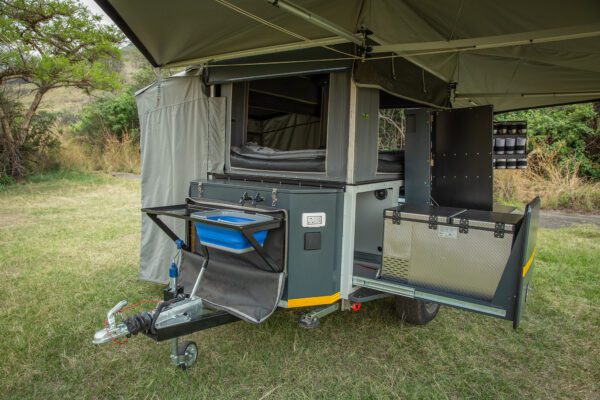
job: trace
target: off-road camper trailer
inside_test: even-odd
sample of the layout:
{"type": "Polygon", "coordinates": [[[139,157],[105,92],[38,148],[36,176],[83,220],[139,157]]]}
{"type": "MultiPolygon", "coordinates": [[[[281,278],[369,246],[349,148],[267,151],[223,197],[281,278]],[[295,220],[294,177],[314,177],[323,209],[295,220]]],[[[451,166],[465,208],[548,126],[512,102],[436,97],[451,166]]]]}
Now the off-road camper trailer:
{"type": "MultiPolygon", "coordinates": [[[[157,309],[117,322],[115,316],[127,303],[119,303],[108,314],[106,326],[93,337],[97,344],[140,332],[158,341],[172,339],[174,364],[189,368],[199,355],[194,342],[177,342],[179,336],[238,320],[261,324],[278,309],[314,306],[299,321],[305,327],[316,327],[323,316],[338,310],[356,310],[365,302],[396,295],[397,310],[407,321],[423,325],[433,319],[442,304],[512,321],[515,328],[519,325],[533,274],[540,201],[534,198],[522,212],[493,204],[493,170],[498,160],[518,160],[517,153],[505,154],[495,142],[502,134],[494,124],[494,112],[600,98],[600,69],[588,67],[584,84],[569,70],[582,60],[573,57],[569,68],[547,54],[546,65],[530,59],[541,43],[565,43],[588,52],[599,45],[590,38],[600,32],[600,9],[595,2],[581,2],[581,10],[564,13],[558,2],[542,3],[548,19],[541,22],[526,12],[542,6],[541,2],[476,2],[453,30],[447,9],[455,9],[453,0],[443,6],[435,2],[321,1],[224,1],[186,2],[168,6],[156,1],[97,0],[100,5],[156,67],[189,66],[184,72],[160,79],[137,95],[142,132],[142,213],[141,278],[159,282],[171,281],[157,309]],[[405,136],[387,136],[383,125],[400,121],[405,136]],[[512,24],[497,24],[491,16],[496,9],[513,18],[512,24]],[[553,78],[564,97],[547,88],[546,80],[553,78]],[[193,20],[201,14],[208,21],[200,28],[193,20]],[[450,40],[438,39],[448,28],[454,35],[450,40]],[[171,266],[171,259],[176,246],[180,254],[171,266]],[[176,18],[177,26],[161,23],[176,18]]],[[[503,133],[513,148],[526,133],[515,125],[515,131],[503,133]]]]}

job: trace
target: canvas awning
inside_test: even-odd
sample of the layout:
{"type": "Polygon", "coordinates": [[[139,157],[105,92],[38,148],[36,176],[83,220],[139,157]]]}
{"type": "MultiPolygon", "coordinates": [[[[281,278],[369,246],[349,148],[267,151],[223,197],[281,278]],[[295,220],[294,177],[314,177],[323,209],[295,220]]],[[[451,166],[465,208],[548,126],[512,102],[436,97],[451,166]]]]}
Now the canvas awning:
{"type": "Polygon", "coordinates": [[[402,76],[405,59],[422,71],[422,88],[437,105],[448,84],[457,85],[451,97],[454,107],[491,104],[499,111],[600,99],[600,2],[596,0],[440,0],[292,0],[182,0],[167,3],[159,0],[96,0],[155,66],[206,64],[267,54],[283,54],[288,51],[350,43],[360,44],[362,39],[357,33],[363,27],[368,29],[370,50],[363,62],[356,49],[351,53],[331,50],[321,60],[332,58],[352,61],[356,64],[377,62],[379,66],[360,66],[362,70],[387,70],[390,79],[402,76]],[[391,57],[401,57],[396,66],[392,64],[391,57]]]}

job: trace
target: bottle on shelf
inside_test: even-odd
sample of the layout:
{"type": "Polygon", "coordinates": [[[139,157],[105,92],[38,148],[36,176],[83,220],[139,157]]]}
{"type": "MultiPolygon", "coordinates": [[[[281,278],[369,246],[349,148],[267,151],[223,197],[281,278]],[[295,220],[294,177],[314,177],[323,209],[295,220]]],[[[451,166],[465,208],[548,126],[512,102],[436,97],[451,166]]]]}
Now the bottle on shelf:
{"type": "Polygon", "coordinates": [[[508,154],[514,154],[515,150],[516,140],[514,137],[509,137],[505,139],[505,153],[508,154]]]}
{"type": "Polygon", "coordinates": [[[516,154],[525,154],[526,148],[526,141],[527,141],[526,137],[517,137],[516,140],[515,148],[516,154]]]}
{"type": "Polygon", "coordinates": [[[497,154],[505,154],[505,147],[506,139],[501,137],[498,137],[494,139],[494,153],[497,154]]]}

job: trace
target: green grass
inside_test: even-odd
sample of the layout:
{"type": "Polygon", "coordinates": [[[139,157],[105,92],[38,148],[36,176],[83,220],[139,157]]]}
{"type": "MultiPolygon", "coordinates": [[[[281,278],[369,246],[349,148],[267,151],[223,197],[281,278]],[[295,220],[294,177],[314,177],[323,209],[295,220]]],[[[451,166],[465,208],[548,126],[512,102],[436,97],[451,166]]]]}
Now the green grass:
{"type": "Polygon", "coordinates": [[[156,343],[144,337],[134,337],[125,345],[92,346],[92,334],[101,327],[106,310],[125,297],[131,302],[159,298],[161,287],[138,281],[139,223],[139,181],[96,175],[65,175],[12,186],[0,194],[0,391],[0,398],[132,398],[136,399],[263,398],[273,399],[338,398],[598,398],[600,391],[600,229],[589,226],[540,232],[535,285],[520,329],[514,332],[509,322],[443,307],[435,321],[424,327],[407,326],[395,319],[391,301],[368,302],[359,313],[337,313],[325,318],[319,330],[305,331],[295,324],[301,310],[279,312],[259,327],[240,322],[189,335],[200,345],[200,360],[190,371],[180,372],[170,365],[168,343],[156,343]]]}

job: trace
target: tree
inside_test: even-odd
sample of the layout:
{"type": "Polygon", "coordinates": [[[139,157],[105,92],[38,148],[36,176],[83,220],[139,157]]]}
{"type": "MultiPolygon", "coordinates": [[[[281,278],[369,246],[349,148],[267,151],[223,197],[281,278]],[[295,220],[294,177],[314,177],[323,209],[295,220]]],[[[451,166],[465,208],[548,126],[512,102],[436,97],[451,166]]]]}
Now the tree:
{"type": "Polygon", "coordinates": [[[0,150],[5,173],[17,179],[23,176],[22,147],[31,131],[32,120],[45,94],[54,89],[62,87],[75,87],[89,92],[93,90],[114,90],[120,86],[120,76],[116,66],[120,59],[120,51],[117,45],[125,39],[115,27],[101,24],[101,18],[90,13],[88,9],[75,0],[0,0],[0,150]],[[32,88],[32,99],[18,119],[14,117],[14,83],[25,83],[32,88]]]}

